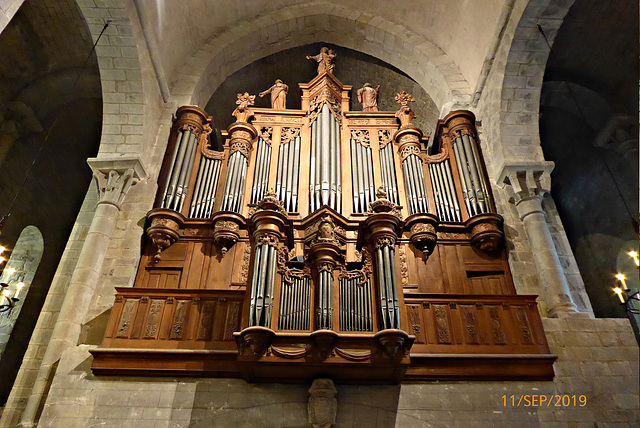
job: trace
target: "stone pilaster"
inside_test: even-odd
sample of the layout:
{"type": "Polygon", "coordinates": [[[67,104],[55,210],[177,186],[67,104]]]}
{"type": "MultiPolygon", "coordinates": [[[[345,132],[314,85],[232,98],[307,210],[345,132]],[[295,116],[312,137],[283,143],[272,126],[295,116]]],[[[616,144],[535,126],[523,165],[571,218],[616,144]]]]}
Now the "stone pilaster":
{"type": "Polygon", "coordinates": [[[65,349],[76,345],[80,335],[81,327],[93,297],[112,234],[119,216],[121,205],[129,189],[139,180],[148,176],[138,157],[101,157],[88,159],[88,162],[93,171],[99,195],[99,199],[90,228],[79,255],[77,264],[70,281],[66,297],[63,303],[46,350],[20,424],[21,427],[34,427],[37,423],[37,412],[46,396],[47,389],[53,375],[55,365],[65,349]]]}
{"type": "Polygon", "coordinates": [[[519,216],[524,225],[529,241],[541,286],[545,288],[540,292],[547,298],[549,305],[547,316],[554,317],[564,314],[576,312],[576,307],[572,300],[569,286],[555,247],[542,205],[543,196],[550,191],[550,174],[554,166],[553,162],[533,162],[504,165],[498,180],[498,184],[506,189],[510,196],[509,201],[515,205],[519,216]]]}

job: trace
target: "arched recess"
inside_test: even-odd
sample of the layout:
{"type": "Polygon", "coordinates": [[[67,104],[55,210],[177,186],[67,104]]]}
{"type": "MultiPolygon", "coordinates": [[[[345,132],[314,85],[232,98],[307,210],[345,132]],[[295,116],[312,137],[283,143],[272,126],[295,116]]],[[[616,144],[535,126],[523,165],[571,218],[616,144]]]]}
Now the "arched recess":
{"type": "Polygon", "coordinates": [[[283,50],[320,41],[335,44],[373,56],[394,66],[406,73],[425,89],[440,109],[446,104],[462,107],[470,103],[471,89],[456,64],[439,47],[401,25],[344,7],[326,3],[293,6],[264,15],[250,22],[243,22],[217,35],[196,51],[183,67],[173,84],[171,91],[179,104],[192,104],[204,106],[218,86],[231,74],[254,61],[283,50]]]}
{"type": "Polygon", "coordinates": [[[44,241],[40,230],[31,224],[23,229],[0,276],[0,282],[8,284],[7,290],[9,291],[10,297],[19,299],[12,308],[0,317],[0,362],[5,349],[8,345],[13,328],[19,316],[23,306],[23,302],[27,299],[30,286],[33,282],[44,251],[44,241]]]}

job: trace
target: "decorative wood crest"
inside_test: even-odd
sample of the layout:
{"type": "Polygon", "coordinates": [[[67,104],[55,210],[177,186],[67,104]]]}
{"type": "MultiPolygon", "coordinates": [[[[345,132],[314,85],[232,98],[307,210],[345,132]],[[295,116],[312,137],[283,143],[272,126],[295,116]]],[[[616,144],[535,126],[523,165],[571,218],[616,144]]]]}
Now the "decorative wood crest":
{"type": "Polygon", "coordinates": [[[367,148],[370,147],[370,134],[368,130],[352,130],[351,133],[351,139],[357,143],[358,143],[367,148]]]}
{"type": "Polygon", "coordinates": [[[411,122],[416,116],[416,115],[407,104],[415,101],[412,96],[404,91],[402,92],[396,95],[395,99],[401,106],[399,110],[395,114],[396,118],[400,120],[401,124],[401,128],[413,126],[411,122]]]}
{"type": "MultiPolygon", "coordinates": [[[[421,153],[419,146],[411,144],[407,144],[402,147],[400,151],[401,161],[403,161],[408,157],[411,155],[415,155],[422,161],[421,157],[420,156],[420,151],[421,153]]],[[[406,136],[401,137],[401,141],[403,137],[411,137],[410,135],[406,135],[406,136]]],[[[417,138],[416,141],[417,143],[417,138]]]]}
{"type": "Polygon", "coordinates": [[[267,145],[271,146],[273,133],[273,128],[271,127],[261,127],[259,132],[259,136],[267,145]]]}
{"type": "Polygon", "coordinates": [[[326,103],[333,115],[340,125],[342,125],[342,113],[340,100],[336,94],[340,93],[340,89],[332,82],[325,79],[324,86],[319,92],[312,96],[310,104],[309,124],[313,123],[321,111],[324,104],[326,103]],[[330,88],[334,89],[335,95],[330,88]]]}
{"type": "Polygon", "coordinates": [[[231,115],[236,117],[236,122],[248,122],[248,119],[253,116],[253,111],[249,108],[255,104],[255,95],[251,95],[247,92],[243,93],[245,94],[238,93],[236,103],[238,106],[231,115]]]}
{"type": "Polygon", "coordinates": [[[295,138],[300,136],[300,128],[299,128],[286,127],[282,129],[281,140],[281,145],[285,145],[289,143],[295,139],[295,138]]]}
{"type": "Polygon", "coordinates": [[[289,250],[286,246],[281,244],[278,248],[277,255],[277,270],[281,275],[284,282],[288,284],[293,284],[296,279],[311,278],[311,271],[307,264],[305,263],[304,269],[291,268],[287,265],[295,256],[295,250],[293,249],[289,250]]]}
{"type": "Polygon", "coordinates": [[[391,133],[390,130],[380,130],[378,131],[380,150],[381,150],[385,148],[387,144],[392,141],[391,137],[391,133]]]}
{"type": "Polygon", "coordinates": [[[361,254],[362,260],[362,268],[358,270],[347,271],[345,265],[346,267],[346,262],[343,258],[343,263],[339,264],[338,268],[340,272],[338,276],[339,280],[346,279],[348,280],[355,279],[357,280],[356,284],[359,286],[363,286],[367,283],[373,272],[372,258],[369,252],[365,246],[361,254]]]}

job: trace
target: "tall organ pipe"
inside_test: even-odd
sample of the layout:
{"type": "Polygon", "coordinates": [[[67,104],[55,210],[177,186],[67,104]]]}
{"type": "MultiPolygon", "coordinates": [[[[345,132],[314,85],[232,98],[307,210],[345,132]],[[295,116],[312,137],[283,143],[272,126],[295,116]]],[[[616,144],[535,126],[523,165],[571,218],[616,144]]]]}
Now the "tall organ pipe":
{"type": "Polygon", "coordinates": [[[396,328],[400,328],[399,307],[394,255],[394,248],[384,245],[376,249],[376,257],[378,289],[381,306],[381,316],[383,329],[396,328]]]}
{"type": "Polygon", "coordinates": [[[249,320],[251,326],[259,325],[269,327],[273,301],[273,293],[275,281],[277,252],[275,247],[267,244],[257,245],[255,252],[253,276],[251,286],[250,318],[249,320]]]}
{"type": "Polygon", "coordinates": [[[309,183],[310,204],[311,212],[316,211],[315,196],[315,184],[317,179],[316,160],[316,145],[317,137],[316,133],[317,125],[317,120],[311,124],[311,144],[310,167],[310,179],[309,183]]]}
{"type": "Polygon", "coordinates": [[[299,135],[295,140],[294,163],[293,168],[294,172],[292,185],[293,187],[292,192],[292,196],[291,211],[297,211],[298,188],[299,184],[300,156],[301,137],[299,135]]]}
{"type": "Polygon", "coordinates": [[[311,127],[311,152],[310,197],[310,205],[311,211],[315,211],[323,205],[327,205],[332,208],[338,210],[341,203],[341,186],[340,163],[341,158],[340,149],[340,125],[333,116],[327,104],[325,102],[311,127]]]}

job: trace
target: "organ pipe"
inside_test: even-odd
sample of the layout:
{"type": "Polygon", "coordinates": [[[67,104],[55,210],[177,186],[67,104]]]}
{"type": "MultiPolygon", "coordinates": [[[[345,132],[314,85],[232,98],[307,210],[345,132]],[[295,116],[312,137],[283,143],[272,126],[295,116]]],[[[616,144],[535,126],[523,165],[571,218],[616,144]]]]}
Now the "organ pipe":
{"type": "Polygon", "coordinates": [[[309,330],[310,314],[310,278],[305,276],[300,278],[295,278],[289,283],[283,278],[281,285],[281,299],[278,326],[279,330],[309,330]]]}
{"type": "Polygon", "coordinates": [[[277,252],[275,246],[265,243],[256,245],[254,260],[254,268],[251,289],[250,317],[249,321],[251,326],[262,326],[269,327],[273,302],[273,294],[276,271],[276,264],[277,252]]]}
{"type": "Polygon", "coordinates": [[[290,135],[284,136],[279,152],[276,185],[276,191],[278,200],[283,201],[285,210],[289,212],[293,212],[297,210],[298,187],[300,152],[300,148],[301,142],[299,129],[286,128],[282,131],[290,135]]]}
{"type": "Polygon", "coordinates": [[[375,254],[375,259],[377,274],[378,289],[381,309],[381,324],[384,329],[400,329],[399,305],[395,267],[395,251],[393,246],[386,244],[378,244],[375,254]]]}
{"type": "Polygon", "coordinates": [[[393,144],[386,144],[380,151],[380,158],[383,186],[387,194],[388,199],[395,204],[399,206],[399,201],[397,187],[397,183],[395,165],[393,150],[393,144]]]}
{"type": "Polygon", "coordinates": [[[206,218],[211,217],[213,206],[215,199],[215,194],[218,184],[222,161],[218,159],[212,159],[202,155],[200,162],[198,174],[194,188],[194,195],[191,202],[189,216],[195,218],[206,218]]]}
{"type": "Polygon", "coordinates": [[[453,147],[457,162],[459,176],[461,180],[463,195],[470,216],[489,212],[491,204],[489,194],[482,169],[476,142],[471,134],[459,130],[454,133],[455,138],[453,142],[453,147]]]}
{"type": "Polygon", "coordinates": [[[410,215],[418,213],[424,213],[428,212],[428,207],[424,174],[422,168],[422,160],[415,154],[409,154],[404,160],[402,164],[403,171],[405,182],[405,186],[407,194],[408,206],[410,215]]]}
{"type": "Polygon", "coordinates": [[[252,189],[251,203],[256,204],[263,198],[267,190],[269,172],[271,157],[271,146],[267,143],[261,135],[258,140],[256,158],[256,162],[254,178],[252,189]]]}
{"type": "Polygon", "coordinates": [[[339,295],[340,305],[340,329],[343,331],[373,331],[373,326],[371,304],[371,292],[369,280],[359,285],[359,279],[346,277],[340,280],[339,287],[340,297],[339,295]]]}
{"type": "Polygon", "coordinates": [[[341,202],[341,181],[340,164],[341,160],[340,147],[340,124],[333,116],[327,104],[324,103],[316,119],[311,126],[310,195],[310,207],[313,212],[325,204],[333,209],[339,211],[341,202]]]}

